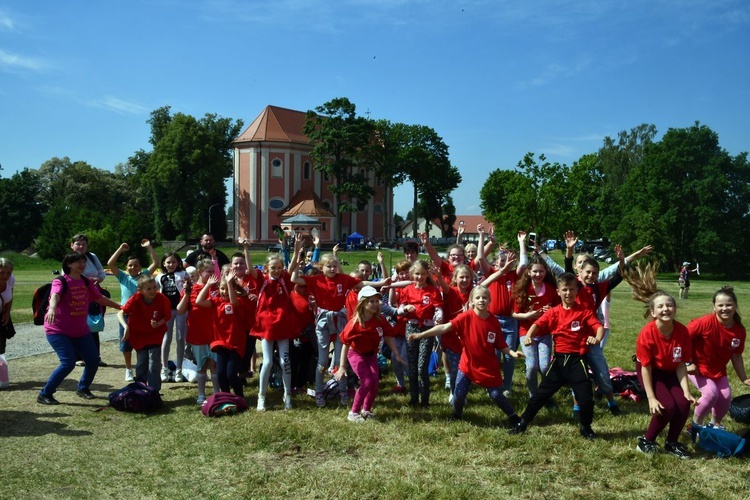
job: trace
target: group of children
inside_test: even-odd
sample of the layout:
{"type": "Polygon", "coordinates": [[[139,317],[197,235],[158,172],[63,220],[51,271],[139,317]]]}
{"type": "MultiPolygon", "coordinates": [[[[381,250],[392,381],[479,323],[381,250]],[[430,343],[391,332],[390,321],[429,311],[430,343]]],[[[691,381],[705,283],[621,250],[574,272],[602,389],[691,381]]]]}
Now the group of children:
{"type": "MultiPolygon", "coordinates": [[[[176,324],[177,366],[175,381],[183,381],[182,359],[186,341],[197,366],[198,404],[204,403],[209,371],[214,391],[231,391],[242,397],[245,378],[253,373],[254,344],[260,339],[263,357],[256,409],[266,411],[268,386],[274,363],[279,363],[284,409],[292,409],[292,394],[308,382],[309,367],[317,352],[314,381],[315,403],[320,407],[326,406],[327,373],[333,376],[341,403],[350,409],[347,418],[354,423],[374,419],[373,406],[379,386],[378,353],[389,350],[397,383],[392,392],[405,394],[408,377],[409,405],[430,407],[429,363],[438,336],[450,389],[449,401],[456,419],[462,418],[466,397],[472,383],[484,387],[492,400],[509,418],[512,433],[523,433],[543,406],[554,405],[553,395],[564,385],[571,386],[580,434],[589,440],[597,437],[592,427],[594,399],[591,377],[607,399],[610,413],[620,416],[603,350],[608,334],[608,295],[624,278],[639,294],[652,318],[637,340],[638,372],[648,397],[652,422],[636,448],[650,454],[658,449],[654,439],[669,425],[664,451],[685,458],[689,454],[677,439],[687,419],[692,399],[688,379],[703,393],[695,410],[694,425],[701,425],[710,411],[713,425],[720,425],[730,397],[725,366],[730,360],[743,383],[750,385],[742,361],[745,335],[732,289],[721,289],[714,298],[715,313],[684,326],[674,320],[675,302],[669,294],[655,290],[655,266],[630,267],[628,263],[652,251],[648,246],[627,257],[616,247],[618,262],[601,272],[597,261],[583,254],[574,263],[575,233],[567,232],[565,268],[556,265],[538,246],[530,260],[526,254],[526,233],[518,232],[519,255],[502,246],[492,264],[484,257],[493,251],[494,240],[479,226],[478,245],[451,245],[443,259],[422,234],[421,243],[432,261],[420,260],[416,241],[404,244],[404,259],[396,264],[389,278],[370,281],[372,266],[364,261],[349,275],[342,273],[336,253],[320,255],[318,235],[313,235],[314,251],[306,255],[302,237],[292,238],[287,265],[282,254],[270,254],[261,270],[250,262],[248,240],[239,241],[244,250],[231,256],[231,263],[220,268],[216,258],[198,258],[192,278],[176,253],[163,256],[160,273],[152,276],[157,261],[149,242],[141,243],[152,252],[153,266],[143,272],[136,256],[127,259],[127,272],[117,269],[117,260],[129,247],[123,243],[107,263],[122,286],[123,307],[119,313],[127,375],[157,388],[168,379],[167,363],[176,324]],[[515,360],[525,357],[529,402],[520,416],[509,401],[515,360]],[[138,352],[134,375],[128,353],[131,348],[138,352]],[[359,383],[350,405],[353,375],[359,383]]],[[[385,269],[381,253],[378,267],[385,269]]]]}

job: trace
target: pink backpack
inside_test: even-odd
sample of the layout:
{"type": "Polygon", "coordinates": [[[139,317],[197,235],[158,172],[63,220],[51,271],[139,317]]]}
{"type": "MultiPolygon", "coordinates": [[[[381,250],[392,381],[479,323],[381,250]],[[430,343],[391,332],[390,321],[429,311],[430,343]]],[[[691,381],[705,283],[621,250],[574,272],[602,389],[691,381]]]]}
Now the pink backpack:
{"type": "Polygon", "coordinates": [[[248,410],[248,405],[244,398],[229,392],[218,392],[211,395],[202,406],[203,415],[217,417],[227,415],[231,415],[248,410]]]}

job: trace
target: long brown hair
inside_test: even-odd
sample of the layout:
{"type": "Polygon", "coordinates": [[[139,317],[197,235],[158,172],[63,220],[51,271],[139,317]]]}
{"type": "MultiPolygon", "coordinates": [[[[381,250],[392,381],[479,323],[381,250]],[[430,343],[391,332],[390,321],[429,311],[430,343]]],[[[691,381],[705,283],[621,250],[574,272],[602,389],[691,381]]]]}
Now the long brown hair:
{"type": "Polygon", "coordinates": [[[531,282],[531,270],[534,265],[539,265],[543,266],[546,272],[543,282],[549,286],[556,290],[556,281],[552,272],[544,260],[539,256],[535,254],[530,260],[526,269],[521,277],[516,283],[513,288],[512,295],[515,299],[516,303],[522,308],[524,308],[528,300],[528,286],[531,282]]]}

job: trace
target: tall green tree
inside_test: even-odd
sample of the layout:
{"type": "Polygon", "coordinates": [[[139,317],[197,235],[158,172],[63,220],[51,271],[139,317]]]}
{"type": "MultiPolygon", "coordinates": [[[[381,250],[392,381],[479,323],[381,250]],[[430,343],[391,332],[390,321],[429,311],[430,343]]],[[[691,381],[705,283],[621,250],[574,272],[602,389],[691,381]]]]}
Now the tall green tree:
{"type": "Polygon", "coordinates": [[[32,245],[40,230],[43,221],[43,217],[46,207],[41,200],[41,182],[37,172],[26,168],[7,178],[0,178],[0,214],[2,214],[2,231],[0,231],[0,249],[22,250],[32,245]]]}
{"type": "Polygon", "coordinates": [[[210,213],[212,229],[218,240],[224,239],[226,232],[225,202],[226,196],[225,179],[232,175],[231,142],[240,132],[243,122],[207,113],[201,120],[182,113],[170,114],[170,107],[162,107],[152,112],[149,122],[152,128],[151,141],[154,147],[146,156],[145,180],[153,200],[154,226],[159,239],[172,239],[180,235],[185,238],[198,236],[207,230],[209,219],[209,209],[214,205],[220,206],[210,213]]]}
{"type": "Polygon", "coordinates": [[[310,155],[314,162],[314,168],[329,175],[335,180],[329,188],[334,197],[336,208],[338,238],[343,239],[342,213],[364,210],[375,191],[368,181],[367,171],[372,167],[366,160],[366,152],[371,139],[372,122],[356,115],[356,105],[344,97],[340,97],[327,102],[307,112],[303,130],[313,146],[310,155]]]}
{"type": "Polygon", "coordinates": [[[520,170],[497,169],[491,172],[480,191],[480,206],[486,219],[493,223],[496,236],[501,241],[513,241],[518,231],[528,229],[530,223],[529,214],[534,210],[535,200],[535,193],[527,177],[520,170]]]}

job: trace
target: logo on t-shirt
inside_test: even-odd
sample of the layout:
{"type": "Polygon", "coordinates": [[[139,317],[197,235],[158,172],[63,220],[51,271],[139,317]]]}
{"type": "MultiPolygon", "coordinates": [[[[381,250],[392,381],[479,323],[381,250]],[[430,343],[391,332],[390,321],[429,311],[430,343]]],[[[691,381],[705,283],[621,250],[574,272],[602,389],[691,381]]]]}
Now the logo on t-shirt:
{"type": "Polygon", "coordinates": [[[511,280],[507,280],[506,283],[506,287],[508,292],[510,292],[512,287],[512,283],[511,280]]]}
{"type": "Polygon", "coordinates": [[[423,306],[424,305],[429,305],[430,303],[430,299],[429,295],[424,295],[422,299],[423,306]]]}
{"type": "Polygon", "coordinates": [[[579,321],[572,321],[571,324],[571,331],[573,331],[575,332],[580,330],[581,329],[581,325],[579,321]]]}
{"type": "Polygon", "coordinates": [[[737,349],[740,345],[740,339],[736,338],[733,338],[731,342],[731,348],[733,349],[737,349]]]}
{"type": "Polygon", "coordinates": [[[488,343],[494,343],[496,339],[496,334],[497,333],[489,331],[488,334],[487,339],[488,343]]]}
{"type": "Polygon", "coordinates": [[[337,293],[339,296],[343,294],[343,285],[341,284],[337,284],[337,293]]]}
{"type": "Polygon", "coordinates": [[[380,337],[383,337],[384,333],[382,327],[376,327],[376,331],[377,331],[380,337]]]}
{"type": "Polygon", "coordinates": [[[673,362],[681,362],[682,360],[682,347],[678,346],[677,346],[673,348],[673,362]]]}
{"type": "Polygon", "coordinates": [[[227,305],[225,308],[225,314],[230,315],[234,314],[233,313],[233,306],[231,305],[227,305]]]}

